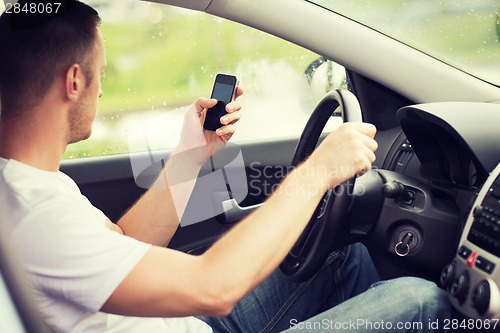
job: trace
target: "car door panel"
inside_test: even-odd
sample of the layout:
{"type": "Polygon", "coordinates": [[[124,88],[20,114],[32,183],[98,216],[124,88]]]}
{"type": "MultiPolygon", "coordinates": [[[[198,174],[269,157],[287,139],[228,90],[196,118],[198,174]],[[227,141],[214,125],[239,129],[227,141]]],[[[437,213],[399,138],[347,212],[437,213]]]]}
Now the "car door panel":
{"type": "MultiPolygon", "coordinates": [[[[169,158],[169,151],[159,151],[151,153],[138,153],[127,155],[114,155],[62,161],[61,171],[72,177],[79,186],[81,191],[93,204],[104,212],[111,220],[116,222],[126,211],[146,190],[142,187],[137,185],[136,176],[132,167],[131,158],[149,158],[153,161],[169,158]]],[[[243,207],[259,204],[263,202],[286,174],[290,163],[297,139],[289,138],[279,140],[242,143],[237,145],[241,150],[245,165],[246,181],[248,195],[239,203],[243,207]]],[[[170,247],[189,252],[198,253],[203,250],[223,233],[229,229],[234,223],[219,223],[225,219],[215,216],[198,223],[180,227],[171,242],[170,247]]],[[[190,202],[187,209],[198,209],[190,202]]],[[[198,190],[196,185],[194,192],[198,190]]],[[[218,204],[222,206],[221,202],[214,204],[218,204]]],[[[230,189],[234,191],[239,189],[230,189]]]]}

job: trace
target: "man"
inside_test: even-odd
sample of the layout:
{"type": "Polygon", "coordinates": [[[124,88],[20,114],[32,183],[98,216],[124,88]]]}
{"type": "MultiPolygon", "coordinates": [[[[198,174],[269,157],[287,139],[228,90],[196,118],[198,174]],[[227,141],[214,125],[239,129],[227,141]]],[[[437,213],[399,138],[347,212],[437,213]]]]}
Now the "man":
{"type": "MultiPolygon", "coordinates": [[[[59,12],[48,15],[22,13],[2,15],[0,19],[0,93],[2,106],[0,125],[0,223],[8,224],[12,238],[20,244],[34,294],[44,320],[59,332],[249,332],[308,329],[302,324],[324,322],[346,323],[360,318],[389,321],[432,320],[448,315],[447,297],[432,284],[415,279],[404,279],[371,285],[379,279],[365,248],[359,245],[349,246],[341,252],[332,254],[316,275],[304,284],[287,282],[276,269],[303,230],[326,189],[339,184],[362,170],[368,170],[375,159],[375,128],[369,124],[345,124],[326,138],[313,155],[287,177],[280,186],[283,190],[270,197],[265,205],[231,230],[202,255],[193,256],[166,248],[177,227],[193,184],[187,183],[184,189],[177,191],[152,188],[115,224],[89,203],[69,177],[59,172],[60,160],[67,145],[89,137],[99,98],[103,95],[99,79],[106,66],[103,39],[98,28],[100,19],[93,9],[75,0],[63,1],[59,12]],[[315,188],[323,190],[304,193],[300,188],[315,188]]],[[[240,118],[240,105],[238,100],[227,105],[228,116],[221,118],[221,127],[215,132],[202,131],[202,125],[207,109],[215,105],[215,100],[200,97],[186,113],[180,142],[159,178],[173,184],[178,174],[195,176],[209,156],[220,150],[235,131],[234,125],[240,118]]]]}

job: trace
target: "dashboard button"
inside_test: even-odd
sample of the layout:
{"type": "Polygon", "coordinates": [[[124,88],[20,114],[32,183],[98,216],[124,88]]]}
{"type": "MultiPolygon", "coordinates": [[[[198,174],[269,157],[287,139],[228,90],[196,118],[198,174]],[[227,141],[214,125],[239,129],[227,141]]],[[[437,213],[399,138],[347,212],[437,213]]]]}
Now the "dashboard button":
{"type": "Polygon", "coordinates": [[[480,206],[476,206],[473,211],[473,216],[476,217],[481,217],[483,213],[485,210],[488,211],[488,208],[485,209],[484,207],[480,206]]]}
{"type": "Polygon", "coordinates": [[[497,186],[493,185],[489,190],[489,195],[493,196],[495,198],[500,199],[500,188],[497,184],[497,186]]]}
{"type": "Polygon", "coordinates": [[[458,255],[461,257],[465,259],[469,259],[468,258],[472,252],[472,250],[471,250],[465,246],[461,246],[458,251],[458,255]]]}
{"type": "Polygon", "coordinates": [[[489,261],[483,257],[482,256],[478,256],[475,262],[475,266],[479,269],[489,274],[491,274],[493,271],[495,267],[495,264],[489,261]]]}

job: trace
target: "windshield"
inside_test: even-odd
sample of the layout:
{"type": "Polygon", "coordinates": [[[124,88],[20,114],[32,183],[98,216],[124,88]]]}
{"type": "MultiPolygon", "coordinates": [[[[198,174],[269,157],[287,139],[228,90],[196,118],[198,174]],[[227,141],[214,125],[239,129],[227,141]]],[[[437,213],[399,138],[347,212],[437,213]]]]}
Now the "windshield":
{"type": "Polygon", "coordinates": [[[312,2],[358,22],[391,37],[483,80],[491,83],[500,86],[500,2],[496,0],[395,0],[352,0],[348,1],[330,0],[314,0],[312,2]]]}

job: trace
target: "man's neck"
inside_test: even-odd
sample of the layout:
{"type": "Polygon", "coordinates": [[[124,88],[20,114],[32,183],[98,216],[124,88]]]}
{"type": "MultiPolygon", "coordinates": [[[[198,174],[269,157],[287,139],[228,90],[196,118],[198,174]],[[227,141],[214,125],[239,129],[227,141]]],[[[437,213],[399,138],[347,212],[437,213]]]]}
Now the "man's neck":
{"type": "Polygon", "coordinates": [[[59,171],[60,161],[66,147],[64,140],[64,134],[56,120],[52,119],[48,111],[47,118],[41,121],[35,117],[22,116],[10,119],[0,121],[0,157],[7,159],[12,159],[36,168],[47,171],[59,171]]]}

